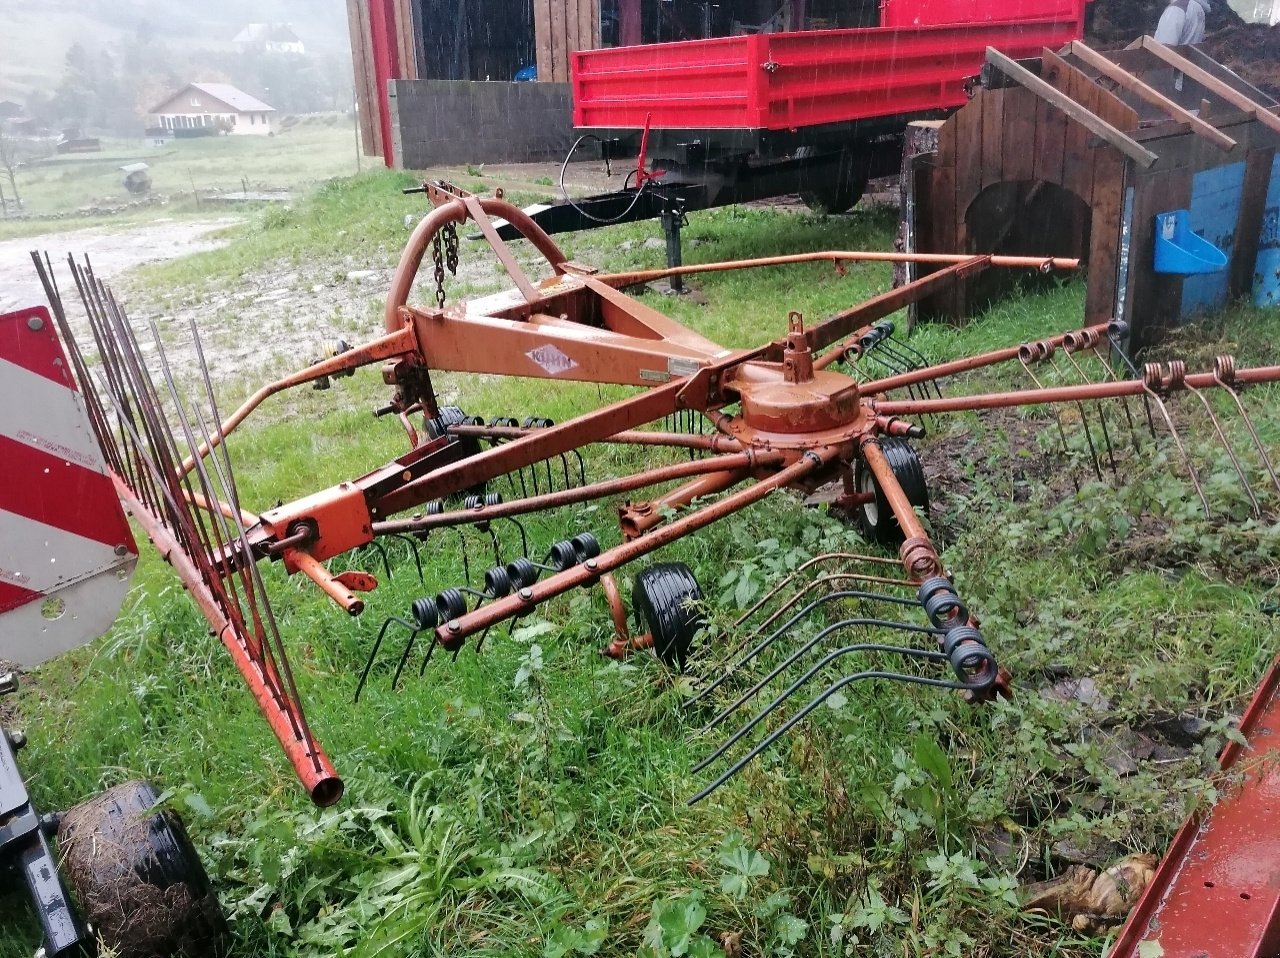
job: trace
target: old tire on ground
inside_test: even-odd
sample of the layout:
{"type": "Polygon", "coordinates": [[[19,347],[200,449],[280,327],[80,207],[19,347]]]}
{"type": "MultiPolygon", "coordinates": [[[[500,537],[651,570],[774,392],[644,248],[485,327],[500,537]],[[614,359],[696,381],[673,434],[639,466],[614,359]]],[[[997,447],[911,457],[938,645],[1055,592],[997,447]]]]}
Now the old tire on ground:
{"type": "MultiPolygon", "coordinates": [[[[865,461],[860,458],[855,465],[855,485],[859,493],[872,493],[875,499],[858,507],[856,515],[860,530],[868,541],[883,545],[900,545],[905,538],[886,495],[865,461]]],[[[896,437],[883,437],[877,441],[894,474],[911,504],[927,513],[929,508],[929,497],[922,465],[915,451],[907,441],[896,437]]]]}
{"type": "Polygon", "coordinates": [[[656,656],[671,669],[683,670],[692,648],[694,637],[707,623],[699,605],[704,596],[690,568],[683,563],[659,563],[638,573],[633,584],[632,603],[641,626],[652,634],[656,656]]]}
{"type": "Polygon", "coordinates": [[[158,795],[149,782],[133,781],[113,787],[67,811],[59,826],[59,843],[64,873],[76,896],[83,915],[114,954],[124,958],[219,958],[226,954],[229,936],[222,909],[179,817],[169,810],[153,811],[158,795]]]}
{"type": "MultiPolygon", "coordinates": [[[[812,180],[799,190],[799,196],[807,208],[816,213],[825,214],[837,214],[846,212],[856,206],[864,194],[869,182],[864,163],[859,164],[849,153],[844,153],[841,158],[835,175],[821,180],[812,180]]],[[[799,147],[793,155],[798,159],[812,155],[810,147],[799,147]]]]}

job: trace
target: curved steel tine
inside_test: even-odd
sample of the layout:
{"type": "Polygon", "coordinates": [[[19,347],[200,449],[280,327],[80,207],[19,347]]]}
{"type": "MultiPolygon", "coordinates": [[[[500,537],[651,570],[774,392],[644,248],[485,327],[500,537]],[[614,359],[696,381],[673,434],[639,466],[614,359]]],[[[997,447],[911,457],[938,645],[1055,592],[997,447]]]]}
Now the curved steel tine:
{"type": "Polygon", "coordinates": [[[490,535],[493,551],[495,565],[503,564],[499,539],[491,524],[489,524],[485,530],[490,535]]]}
{"type": "Polygon", "coordinates": [[[1201,391],[1187,384],[1186,389],[1194,395],[1199,400],[1206,412],[1216,434],[1228,456],[1236,472],[1251,503],[1253,517],[1260,517],[1262,513],[1261,506],[1251,487],[1246,474],[1209,401],[1201,391]]]}
{"type": "Polygon", "coordinates": [[[491,626],[485,628],[477,640],[475,646],[475,651],[478,656],[482,649],[483,644],[492,627],[491,626]]]}
{"type": "Polygon", "coordinates": [[[374,662],[382,644],[388,629],[393,623],[401,624],[416,634],[417,626],[398,617],[393,616],[385,620],[379,632],[365,665],[358,683],[353,702],[358,703],[374,662]]]}
{"type": "MultiPolygon", "coordinates": [[[[836,582],[855,581],[876,584],[911,586],[913,584],[905,580],[894,580],[861,573],[842,573],[824,575],[816,578],[796,593],[741,639],[729,654],[734,654],[747,644],[750,640],[779,619],[789,609],[798,604],[803,597],[818,587],[836,582]]],[[[860,604],[865,600],[859,599],[860,604]]]]}
{"type": "MultiPolygon", "coordinates": [[[[760,597],[755,604],[741,614],[732,624],[732,628],[738,628],[789,585],[811,568],[822,563],[840,560],[863,562],[895,567],[900,567],[897,560],[876,556],[865,556],[860,554],[832,552],[816,556],[803,563],[773,588],[760,597]]],[[[881,580],[888,584],[900,584],[909,586],[914,584],[906,580],[881,580]]]]}
{"type": "Polygon", "coordinates": [[[587,486],[587,480],[585,470],[585,462],[584,458],[579,450],[575,448],[571,451],[576,458],[579,466],[578,472],[579,474],[580,486],[587,486]]]}
{"type": "Polygon", "coordinates": [[[410,536],[402,534],[394,534],[393,538],[404,541],[410,546],[411,552],[421,584],[425,585],[424,574],[417,542],[410,536]]]}
{"type": "Polygon", "coordinates": [[[834,632],[845,628],[876,627],[915,634],[942,635],[943,629],[875,618],[860,617],[843,620],[825,628],[789,656],[768,674],[705,724],[700,731],[707,732],[717,726],[778,676],[834,632]]]}
{"type": "Polygon", "coordinates": [[[1263,465],[1277,489],[1280,493],[1280,479],[1273,464],[1239,395],[1232,385],[1223,378],[1219,371],[1215,368],[1214,377],[1219,386],[1225,390],[1233,399],[1251,437],[1256,450],[1259,454],[1263,465]]]}
{"type": "MultiPolygon", "coordinates": [[[[1103,476],[1099,456],[1094,441],[1085,406],[1083,402],[1076,402],[1075,405],[1081,417],[1081,426],[1085,434],[1096,478],[1099,482],[1103,481],[1103,476]]],[[[1047,360],[1060,381],[1065,381],[1066,378],[1052,353],[1047,360]]]]}
{"type": "Polygon", "coordinates": [[[365,545],[373,548],[378,552],[382,559],[386,576],[388,581],[392,578],[392,574],[389,561],[388,555],[383,545],[375,540],[372,540],[365,545]]]}
{"type": "Polygon", "coordinates": [[[546,471],[547,483],[547,491],[551,492],[555,491],[553,477],[551,459],[546,459],[542,461],[546,471]]]}
{"type": "Polygon", "coordinates": [[[520,498],[528,498],[528,491],[524,474],[524,467],[521,467],[517,472],[520,482],[520,498]]]}
{"type": "Polygon", "coordinates": [[[889,672],[867,671],[845,676],[830,685],[775,731],[770,734],[703,790],[687,800],[686,804],[691,806],[703,800],[719,788],[803,720],[815,709],[837,692],[856,681],[878,679],[885,679],[946,689],[959,690],[966,688],[961,683],[889,672]]]}
{"type": "MultiPolygon", "coordinates": [[[[1114,353],[1119,356],[1123,364],[1134,378],[1142,379],[1142,373],[1122,347],[1118,336],[1108,334],[1108,340],[1114,353]]],[[[1145,391],[1142,396],[1145,411],[1150,433],[1153,439],[1156,435],[1155,424],[1152,415],[1148,395],[1145,391]]]]}
{"type": "MultiPolygon", "coordinates": [[[[1099,418],[1110,465],[1114,475],[1119,475],[1105,412],[1105,408],[1102,400],[1098,400],[1095,404],[1099,418]]],[[[1081,365],[1075,358],[1070,351],[1063,349],[1062,351],[1071,365],[1076,371],[1084,384],[1093,385],[1094,381],[1090,378],[1081,365]]]]}
{"type": "Polygon", "coordinates": [[[390,688],[394,691],[397,687],[404,668],[416,643],[416,639],[421,630],[415,627],[410,636],[393,676],[390,688]]]}
{"type": "Polygon", "coordinates": [[[521,550],[520,555],[528,555],[528,539],[526,531],[524,527],[520,521],[514,517],[506,517],[507,521],[516,526],[521,538],[521,550]]]}
{"type": "Polygon", "coordinates": [[[425,671],[431,660],[435,651],[439,644],[439,636],[433,632],[433,639],[425,655],[419,670],[419,679],[425,675],[425,671]]]}
{"type": "Polygon", "coordinates": [[[743,666],[758,656],[785,634],[797,623],[818,607],[838,599],[847,598],[860,598],[876,600],[907,607],[919,607],[918,600],[852,590],[829,593],[812,602],[770,635],[761,641],[749,652],[735,663],[727,667],[725,671],[709,685],[686,703],[690,706],[700,701],[730,678],[743,666]]]}
{"type": "MultiPolygon", "coordinates": [[[[1104,358],[1096,345],[1090,347],[1090,351],[1101,368],[1107,381],[1118,382],[1119,378],[1110,364],[1104,358]]],[[[1121,397],[1119,402],[1124,412],[1130,435],[1136,449],[1138,444],[1137,440],[1136,427],[1129,405],[1128,397],[1121,397]]]]}
{"type": "MultiPolygon", "coordinates": [[[[1080,492],[1080,485],[1074,465],[1071,460],[1068,440],[1062,420],[1061,409],[1055,405],[1053,409],[1056,428],[1060,438],[1063,454],[1070,468],[1070,474],[1076,493],[1080,492]]],[[[1038,389],[1043,389],[1044,387],[1041,381],[1035,374],[1026,360],[1019,356],[1018,360],[1024,371],[1038,389]]]]}
{"type": "Polygon", "coordinates": [[[464,570],[464,581],[469,583],[471,579],[469,568],[468,550],[466,538],[462,531],[462,527],[456,527],[455,530],[458,536],[461,557],[463,562],[464,570]]]}
{"type": "Polygon", "coordinates": [[[696,773],[722,756],[731,748],[831,663],[849,655],[866,652],[878,652],[895,653],[930,661],[947,662],[947,656],[942,652],[872,643],[860,643],[847,646],[831,651],[796,680],[735,732],[719,747],[692,767],[692,771],[696,773]]]}
{"type": "Polygon", "coordinates": [[[1195,467],[1182,441],[1179,433],[1162,398],[1147,384],[1144,378],[1144,393],[1153,399],[1167,426],[1179,452],[1194,487],[1202,504],[1207,518],[1211,518],[1212,514],[1195,467]]]}
{"type": "Polygon", "coordinates": [[[535,496],[541,494],[538,475],[537,463],[533,463],[528,467],[529,469],[535,496]]]}
{"type": "Polygon", "coordinates": [[[566,490],[572,488],[572,483],[569,474],[569,465],[567,455],[562,453],[558,457],[562,464],[564,479],[564,487],[566,490]]]}

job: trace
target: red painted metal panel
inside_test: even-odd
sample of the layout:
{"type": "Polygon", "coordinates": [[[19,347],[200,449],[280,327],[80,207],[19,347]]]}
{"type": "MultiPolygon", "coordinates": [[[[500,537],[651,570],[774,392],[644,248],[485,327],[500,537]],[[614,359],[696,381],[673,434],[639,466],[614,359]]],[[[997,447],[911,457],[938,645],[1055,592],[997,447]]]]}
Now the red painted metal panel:
{"type": "MultiPolygon", "coordinates": [[[[1082,35],[1084,0],[1027,0],[1001,19],[974,19],[960,23],[770,34],[586,51],[573,57],[574,122],[580,128],[642,128],[651,113],[654,129],[728,129],[783,130],[925,111],[955,109],[965,103],[964,80],[980,72],[988,45],[1016,58],[1038,55],[1044,46],[1055,47],[1082,35]]],[[[991,0],[923,0],[910,8],[926,16],[955,16],[980,4],[990,11],[991,0]]]]}
{"type": "Polygon", "coordinates": [[[394,5],[394,0],[369,0],[371,53],[377,101],[378,121],[381,132],[384,162],[389,169],[394,166],[392,131],[389,102],[387,95],[389,80],[402,78],[399,60],[399,46],[394,5]]]}
{"type": "Polygon", "coordinates": [[[1276,659],[1239,725],[1249,745],[1228,744],[1219,761],[1223,769],[1241,771],[1242,780],[1222,782],[1223,796],[1207,815],[1192,817],[1179,831],[1147,890],[1130,917],[1110,955],[1114,958],[1137,958],[1142,942],[1158,942],[1163,958],[1248,958],[1280,955],[1280,658],[1276,659]]]}

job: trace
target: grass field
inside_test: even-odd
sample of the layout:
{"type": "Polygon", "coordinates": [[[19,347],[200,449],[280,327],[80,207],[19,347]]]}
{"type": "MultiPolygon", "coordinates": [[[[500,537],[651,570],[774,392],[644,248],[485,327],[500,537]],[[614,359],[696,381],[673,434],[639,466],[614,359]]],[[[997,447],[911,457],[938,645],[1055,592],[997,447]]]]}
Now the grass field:
{"type": "Polygon", "coordinates": [[[325,179],[353,174],[356,169],[356,147],[351,119],[334,114],[305,121],[271,137],[224,136],[177,140],[164,147],[148,148],[138,140],[104,140],[103,152],[52,157],[19,171],[18,182],[26,212],[38,214],[75,211],[88,206],[120,206],[134,199],[124,188],[120,165],[142,161],[150,165],[154,194],[180,197],[183,208],[197,208],[191,194],[241,190],[246,181],[250,190],[279,189],[304,190],[325,179]]]}
{"type": "MultiPolygon", "coordinates": [[[[23,757],[42,807],[66,807],[99,788],[140,775],[154,779],[184,815],[234,923],[238,955],[695,956],[1102,955],[1106,940],[1080,937],[1055,919],[1018,913],[1016,887],[1060,871],[1072,845],[1101,864],[1127,850],[1160,851],[1185,814],[1214,795],[1213,757],[1276,648],[1275,624],[1259,608],[1275,592],[1280,543],[1275,494],[1263,495],[1266,519],[1250,519],[1220,455],[1202,439],[1190,443],[1217,511],[1205,517],[1167,442],[1133,453],[1118,409],[1111,412],[1123,479],[1092,480],[1077,428],[1063,453],[1049,413],[957,417],[937,423],[919,447],[933,488],[932,526],[958,585],[1018,687],[1013,699],[975,708],[951,693],[871,682],[853,686],[703,805],[683,804],[707,779],[690,768],[714,741],[696,731],[707,714],[682,707],[691,685],[642,655],[620,666],[595,654],[610,636],[604,602],[596,591],[565,596],[453,662],[439,661],[392,692],[385,659],[360,704],[351,704],[357,678],[382,618],[461,580],[460,537],[435,536],[426,544],[424,585],[404,553],[360,620],[347,619],[309,586],[266,571],[311,718],[347,783],[347,798],[333,811],[310,808],[231,666],[162,562],[146,555],[124,613],[109,636],[38,671],[17,701],[31,742],[23,757]],[[1134,746],[1180,716],[1205,720],[1204,738],[1156,753],[1134,746]],[[1091,678],[1106,706],[1040,694],[1061,677],[1091,678]]],[[[329,186],[291,209],[260,212],[223,250],[146,269],[130,278],[135,310],[180,297],[210,297],[262,263],[290,257],[323,265],[353,253],[375,268],[394,260],[413,199],[399,196],[400,176],[381,174],[329,186]]],[[[231,444],[249,509],[360,474],[402,452],[403,435],[367,413],[386,391],[368,371],[325,392],[301,391],[276,401],[231,444]]],[[[659,554],[691,564],[721,625],[810,554],[868,550],[849,525],[784,493],[659,554]]],[[[647,295],[647,302],[730,347],[781,334],[789,309],[815,320],[889,287],[885,266],[809,266],[699,278],[697,299],[647,295]]],[[[889,248],[893,220],[881,211],[824,219],[756,208],[698,214],[686,233],[689,261],[827,248],[889,248]]],[[[962,330],[927,327],[911,343],[936,361],[1078,325],[1084,288],[1076,282],[1010,301],[962,330]]],[[[567,417],[624,391],[440,374],[436,390],[474,414],[567,417]]],[[[1243,365],[1277,361],[1280,316],[1236,307],[1176,345],[1200,365],[1217,351],[1235,351],[1243,365]]],[[[572,256],[610,268],[659,265],[663,252],[643,246],[654,227],[642,223],[566,238],[572,256]]],[[[616,544],[611,502],[565,509],[527,523],[533,550],[585,528],[616,544]]],[[[0,958],[30,955],[36,935],[14,894],[0,898],[0,958]]],[[[1274,389],[1255,389],[1248,399],[1267,445],[1280,441],[1274,389]]],[[[640,466],[631,455],[591,449],[593,479],[640,466]]],[[[958,392],[1012,384],[1012,373],[993,372],[957,383],[958,392]]],[[[485,538],[467,536],[473,573],[485,567],[485,538]]],[[[249,383],[226,382],[223,408],[243,398],[249,383]]],[[[377,333],[378,294],[370,294],[366,337],[377,333]]],[[[465,289],[489,288],[494,274],[474,274],[465,289]]],[[[803,624],[796,644],[838,613],[803,624]]],[[[1257,490],[1261,464],[1244,457],[1257,490]]]]}

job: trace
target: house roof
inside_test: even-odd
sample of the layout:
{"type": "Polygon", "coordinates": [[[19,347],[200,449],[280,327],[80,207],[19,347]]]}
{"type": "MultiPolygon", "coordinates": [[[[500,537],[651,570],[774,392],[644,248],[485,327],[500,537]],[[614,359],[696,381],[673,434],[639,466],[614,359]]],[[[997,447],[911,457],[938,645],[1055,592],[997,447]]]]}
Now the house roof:
{"type": "Polygon", "coordinates": [[[148,112],[153,113],[161,112],[161,108],[190,89],[195,89],[223,103],[237,112],[275,112],[274,108],[230,84],[222,83],[206,83],[194,82],[168,96],[148,112]]]}

